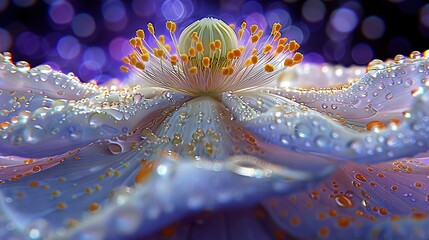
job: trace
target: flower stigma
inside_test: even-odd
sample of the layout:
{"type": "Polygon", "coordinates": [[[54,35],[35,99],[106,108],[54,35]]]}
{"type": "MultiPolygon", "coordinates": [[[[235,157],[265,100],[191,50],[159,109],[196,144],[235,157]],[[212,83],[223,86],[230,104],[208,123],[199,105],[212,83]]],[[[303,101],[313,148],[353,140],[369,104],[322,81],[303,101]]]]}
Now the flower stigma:
{"type": "Polygon", "coordinates": [[[281,36],[281,24],[275,22],[268,37],[264,37],[264,30],[259,28],[255,24],[248,27],[244,21],[236,33],[234,24],[228,25],[221,20],[213,18],[204,18],[194,22],[185,28],[177,39],[175,34],[177,27],[175,22],[166,21],[166,27],[169,33],[172,46],[167,41],[164,35],[156,35],[153,23],[148,23],[147,30],[154,39],[156,46],[152,46],[145,39],[146,32],[142,29],[136,30],[136,36],[131,38],[129,42],[133,49],[129,55],[123,58],[124,65],[120,69],[125,72],[131,71],[147,85],[183,92],[193,95],[208,95],[215,96],[225,91],[237,92],[257,88],[267,84],[274,80],[280,72],[287,68],[299,63],[303,60],[303,55],[297,51],[300,46],[296,41],[281,36]]]}

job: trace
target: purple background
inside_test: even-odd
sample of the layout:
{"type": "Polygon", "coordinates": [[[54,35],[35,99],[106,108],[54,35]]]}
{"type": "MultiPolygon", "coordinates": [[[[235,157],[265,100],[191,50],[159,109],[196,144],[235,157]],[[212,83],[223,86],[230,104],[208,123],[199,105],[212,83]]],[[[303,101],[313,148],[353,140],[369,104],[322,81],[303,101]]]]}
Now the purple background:
{"type": "Polygon", "coordinates": [[[127,42],[128,38],[132,37],[138,28],[145,28],[148,22],[153,22],[159,34],[165,32],[165,20],[173,20],[177,22],[179,31],[189,23],[205,16],[219,17],[228,23],[239,23],[245,19],[249,24],[256,23],[262,28],[279,21],[283,26],[282,32],[290,38],[294,38],[300,42],[306,61],[364,65],[374,58],[386,59],[398,53],[407,55],[413,50],[425,51],[429,46],[429,4],[421,0],[326,1],[318,0],[285,0],[281,1],[231,0],[206,1],[188,0],[145,0],[121,1],[117,0],[101,1],[8,0],[0,0],[0,51],[9,51],[13,53],[15,61],[26,60],[32,65],[46,63],[66,73],[72,71],[84,81],[92,79],[103,82],[113,77],[121,78],[125,75],[119,71],[120,59],[130,51],[127,42]]]}

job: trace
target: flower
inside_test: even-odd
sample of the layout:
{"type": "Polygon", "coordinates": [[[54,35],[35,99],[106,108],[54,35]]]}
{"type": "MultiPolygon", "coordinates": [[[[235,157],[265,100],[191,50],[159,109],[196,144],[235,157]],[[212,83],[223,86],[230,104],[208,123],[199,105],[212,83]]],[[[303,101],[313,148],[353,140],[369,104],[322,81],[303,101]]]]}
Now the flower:
{"type": "Polygon", "coordinates": [[[31,68],[25,61],[13,64],[10,53],[1,54],[0,77],[0,162],[0,234],[1,238],[60,239],[115,239],[136,236],[144,236],[159,239],[214,236],[231,238],[264,239],[285,237],[342,239],[347,238],[428,238],[427,193],[428,102],[427,81],[429,73],[428,53],[413,52],[409,58],[400,55],[386,62],[373,60],[366,69],[358,66],[349,68],[305,64],[292,67],[278,82],[274,81],[287,68],[300,63],[304,56],[297,52],[299,43],[281,36],[281,24],[274,24],[268,37],[255,25],[248,27],[243,23],[235,35],[234,28],[217,19],[205,18],[185,28],[178,40],[175,36],[176,24],[170,21],[165,24],[170,33],[171,43],[162,35],[156,37],[154,26],[148,23],[148,33],[154,37],[154,45],[145,40],[145,31],[139,29],[129,43],[135,50],[124,59],[123,71],[130,71],[135,85],[125,85],[121,88],[82,83],[72,74],[64,74],[44,65],[31,68]],[[313,89],[285,88],[281,86],[289,80],[314,85],[313,89]],[[320,88],[329,81],[336,87],[320,88]]]}

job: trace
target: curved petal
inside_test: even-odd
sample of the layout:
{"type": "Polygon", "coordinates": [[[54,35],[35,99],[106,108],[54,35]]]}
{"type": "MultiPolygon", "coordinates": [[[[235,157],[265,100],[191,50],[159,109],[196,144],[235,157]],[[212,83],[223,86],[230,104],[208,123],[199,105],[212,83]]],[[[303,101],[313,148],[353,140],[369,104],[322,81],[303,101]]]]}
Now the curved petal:
{"type": "Polygon", "coordinates": [[[348,163],[341,167],[330,177],[310,190],[279,198],[274,198],[264,201],[264,205],[279,225],[289,232],[306,239],[326,238],[331,239],[400,239],[404,237],[408,239],[427,239],[429,233],[426,228],[419,228],[411,225],[412,221],[419,226],[427,225],[429,221],[427,217],[429,213],[428,208],[429,186],[427,182],[427,177],[429,173],[428,166],[429,161],[427,157],[400,159],[393,162],[387,162],[370,165],[359,165],[352,163],[348,163]]]}
{"type": "MultiPolygon", "coordinates": [[[[267,143],[298,152],[306,152],[344,160],[352,160],[358,162],[369,162],[384,161],[414,154],[424,151],[428,144],[428,130],[426,126],[428,119],[428,94],[426,87],[422,87],[422,92],[414,97],[414,101],[405,121],[401,125],[390,124],[387,129],[373,132],[360,132],[347,128],[327,117],[304,106],[298,105],[289,99],[269,93],[256,95],[264,102],[276,103],[265,107],[255,107],[245,102],[235,94],[226,94],[222,96],[224,102],[231,111],[237,122],[267,143]],[[252,111],[251,117],[241,119],[236,116],[244,116],[252,111]]],[[[254,102],[259,100],[254,96],[254,102]]]]}
{"type": "Polygon", "coordinates": [[[361,67],[350,68],[329,66],[319,67],[318,68],[309,66],[310,71],[296,72],[307,66],[295,69],[291,69],[291,77],[296,77],[298,82],[302,77],[316,81],[326,82],[326,78],[338,79],[339,78],[350,79],[355,78],[354,83],[343,82],[344,86],[333,86],[336,88],[323,88],[319,90],[308,89],[310,90],[277,89],[265,90],[268,92],[294,100],[329,116],[339,119],[343,118],[348,124],[357,127],[365,127],[366,124],[372,121],[382,121],[387,123],[392,120],[403,119],[403,112],[409,109],[414,100],[413,95],[419,92],[428,80],[427,73],[429,66],[429,60],[424,58],[412,60],[408,59],[403,63],[399,64],[389,63],[383,63],[377,66],[373,66],[368,72],[360,76],[359,75],[362,71],[361,67]]]}
{"type": "MultiPolygon", "coordinates": [[[[211,161],[193,161],[164,159],[154,170],[152,177],[133,193],[128,195],[120,195],[116,198],[126,199],[126,202],[113,203],[109,210],[86,218],[77,228],[62,235],[60,239],[74,239],[93,234],[101,238],[116,239],[134,235],[145,235],[150,234],[175,221],[187,215],[209,209],[214,210],[221,208],[229,208],[254,204],[264,197],[269,195],[289,192],[306,186],[312,183],[311,179],[295,179],[289,175],[284,175],[284,172],[277,170],[282,169],[274,165],[264,165],[264,169],[269,171],[270,175],[262,175],[247,176],[233,172],[230,164],[221,164],[211,161]]],[[[246,157],[241,159],[246,162],[246,157]]]]}
{"type": "Polygon", "coordinates": [[[42,65],[31,68],[28,63],[21,61],[14,64],[10,55],[4,55],[0,53],[0,89],[5,93],[12,91],[31,92],[37,94],[39,94],[51,99],[59,99],[78,100],[84,98],[88,98],[99,94],[104,91],[94,84],[81,83],[80,80],[71,73],[67,75],[57,71],[52,70],[50,66],[46,65],[42,65]]]}
{"type": "Polygon", "coordinates": [[[83,149],[74,157],[55,167],[24,178],[19,181],[4,184],[1,189],[2,197],[1,209],[20,231],[29,231],[36,228],[43,237],[57,236],[73,238],[87,234],[100,234],[104,237],[109,228],[109,235],[113,238],[132,233],[149,235],[166,224],[179,218],[202,210],[253,204],[268,195],[288,192],[312,184],[322,176],[267,162],[233,147],[241,142],[241,139],[232,139],[230,128],[237,128],[231,124],[230,115],[219,101],[212,98],[198,98],[185,103],[155,128],[143,128],[141,132],[126,136],[120,136],[116,140],[98,141],[83,149]],[[74,230],[67,231],[67,225],[74,225],[80,218],[83,222],[74,230]],[[129,217],[133,219],[131,224],[122,224],[121,220],[127,222],[129,217]],[[158,160],[163,157],[172,158],[162,161],[158,160]],[[134,183],[141,183],[138,187],[134,189],[134,183]],[[60,235],[65,231],[70,235],[60,235]],[[35,201],[39,204],[30,204],[35,201]],[[108,227],[113,226],[113,230],[108,227]]]}

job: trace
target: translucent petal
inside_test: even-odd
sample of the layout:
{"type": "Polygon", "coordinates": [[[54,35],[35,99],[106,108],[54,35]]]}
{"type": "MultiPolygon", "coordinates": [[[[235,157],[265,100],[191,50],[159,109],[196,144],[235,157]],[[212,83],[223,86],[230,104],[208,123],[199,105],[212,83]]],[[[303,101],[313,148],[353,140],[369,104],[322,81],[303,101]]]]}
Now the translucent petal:
{"type": "MultiPolygon", "coordinates": [[[[151,178],[130,195],[125,195],[123,204],[113,204],[108,211],[102,211],[87,218],[75,229],[60,235],[62,239],[75,239],[95,232],[101,236],[108,234],[110,239],[117,239],[132,235],[147,235],[187,215],[192,214],[208,209],[215,210],[221,208],[230,208],[255,204],[267,195],[286,193],[312,184],[312,179],[293,179],[290,175],[286,176],[274,165],[264,165],[265,170],[270,169],[270,175],[246,176],[232,171],[231,164],[220,164],[216,162],[203,160],[197,161],[189,161],[185,159],[176,160],[164,159],[155,167],[151,178]]],[[[246,161],[246,157],[241,157],[241,160],[246,161]]]]}
{"type": "MultiPolygon", "coordinates": [[[[349,124],[353,124],[359,127],[365,127],[365,124],[372,121],[383,121],[387,124],[389,120],[398,119],[403,120],[403,112],[409,109],[414,99],[413,95],[418,94],[422,89],[428,80],[429,63],[429,59],[418,59],[413,61],[409,60],[401,64],[385,63],[380,63],[380,67],[371,69],[366,74],[363,67],[352,67],[348,68],[344,67],[326,65],[322,67],[314,65],[298,66],[287,71],[284,74],[288,82],[295,81],[299,83],[305,80],[314,84],[312,89],[302,90],[287,88],[273,89],[268,91],[293,100],[327,115],[339,119],[344,118],[349,124]],[[319,89],[320,84],[324,85],[322,90],[314,90],[319,89]],[[342,78],[343,82],[337,80],[342,78]],[[326,82],[332,84],[327,86],[326,82]]],[[[281,79],[279,85],[282,86],[281,79]]]]}
{"type": "Polygon", "coordinates": [[[29,92],[45,96],[51,99],[59,99],[78,100],[84,98],[91,97],[102,93],[102,89],[99,89],[96,85],[80,83],[80,80],[71,73],[67,75],[57,71],[54,71],[49,65],[42,65],[32,68],[25,62],[18,62],[17,65],[13,64],[10,57],[0,54],[0,89],[5,95],[9,91],[19,91],[23,93],[29,92]]]}
{"type": "Polygon", "coordinates": [[[301,191],[295,194],[279,198],[274,198],[264,201],[264,205],[280,226],[297,236],[310,239],[320,238],[335,239],[400,239],[404,237],[408,239],[427,239],[429,232],[425,228],[419,229],[410,225],[411,221],[421,226],[427,223],[429,187],[427,183],[428,169],[428,157],[401,159],[391,162],[361,165],[348,163],[341,167],[331,176],[319,184],[307,191],[301,191]]]}
{"type": "Polygon", "coordinates": [[[248,103],[244,102],[237,95],[231,94],[223,94],[222,99],[238,122],[246,129],[267,144],[278,146],[293,151],[311,153],[332,158],[350,160],[358,162],[369,162],[384,161],[418,153],[426,149],[428,142],[428,130],[426,126],[429,119],[427,102],[429,94],[424,86],[422,92],[413,98],[413,102],[404,122],[400,125],[390,124],[385,130],[360,132],[346,127],[330,118],[281,96],[269,93],[254,93],[254,100],[248,103]],[[238,117],[252,111],[257,113],[253,117],[242,119],[238,117]],[[269,104],[267,106],[257,107],[254,102],[260,100],[269,104]]]}

